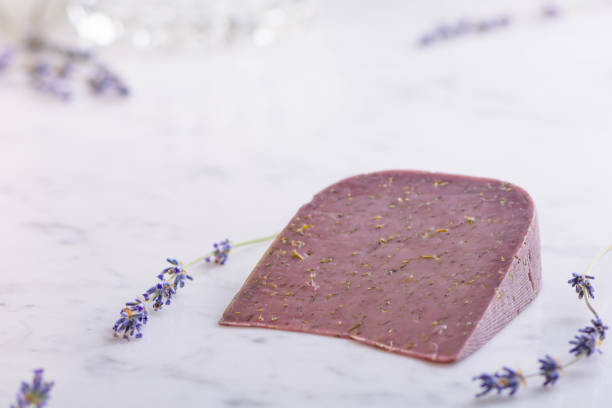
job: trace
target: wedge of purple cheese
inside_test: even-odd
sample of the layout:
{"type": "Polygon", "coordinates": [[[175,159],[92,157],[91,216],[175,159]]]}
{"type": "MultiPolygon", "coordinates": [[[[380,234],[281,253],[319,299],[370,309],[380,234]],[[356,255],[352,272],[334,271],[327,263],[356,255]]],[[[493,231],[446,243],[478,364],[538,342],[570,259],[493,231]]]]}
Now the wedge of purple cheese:
{"type": "Polygon", "coordinates": [[[413,171],[385,171],[351,177],[326,188],[300,209],[271,245],[227,308],[221,320],[221,325],[262,327],[348,338],[396,353],[438,362],[452,362],[468,356],[483,345],[527,307],[541,289],[541,262],[539,236],[534,203],[524,190],[512,184],[492,179],[413,171]]]}

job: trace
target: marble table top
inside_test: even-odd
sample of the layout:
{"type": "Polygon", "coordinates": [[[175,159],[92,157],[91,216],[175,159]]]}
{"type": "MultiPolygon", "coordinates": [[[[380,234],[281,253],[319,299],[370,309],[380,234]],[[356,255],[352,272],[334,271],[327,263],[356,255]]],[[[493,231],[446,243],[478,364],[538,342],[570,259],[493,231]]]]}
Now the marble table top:
{"type": "MultiPolygon", "coordinates": [[[[32,369],[43,367],[56,384],[48,407],[168,406],[185,407],[383,407],[430,406],[603,407],[612,383],[612,349],[569,368],[556,387],[544,389],[534,382],[514,397],[473,399],[478,387],[471,377],[507,366],[533,371],[544,354],[566,357],[570,337],[591,318],[566,282],[571,273],[583,271],[591,257],[611,242],[612,172],[612,53],[607,52],[612,28],[612,8],[566,16],[553,22],[527,24],[422,50],[413,47],[416,35],[432,23],[433,5],[423,11],[413,3],[391,2],[380,8],[375,3],[338,1],[322,4],[315,25],[285,37],[266,48],[240,46],[211,56],[140,54],[108,49],[108,57],[134,88],[133,96],[123,102],[102,101],[83,96],[66,105],[34,94],[15,77],[0,77],[0,255],[4,264],[0,289],[0,406],[11,404],[21,381],[30,378],[32,369]],[[317,191],[345,176],[385,169],[419,169],[499,178],[523,186],[536,201],[540,221],[543,263],[543,291],[532,305],[478,352],[457,364],[439,365],[395,355],[341,339],[271,330],[222,327],[216,322],[266,248],[266,243],[234,250],[226,266],[202,265],[192,269],[195,280],[182,290],[170,307],[152,316],[141,339],[130,343],[113,338],[111,328],[122,305],[152,285],[167,256],[188,260],[208,252],[212,243],[226,237],[239,241],[274,233],[317,191]]],[[[607,258],[596,267],[596,306],[604,317],[612,312],[612,259],[607,258]]]]}

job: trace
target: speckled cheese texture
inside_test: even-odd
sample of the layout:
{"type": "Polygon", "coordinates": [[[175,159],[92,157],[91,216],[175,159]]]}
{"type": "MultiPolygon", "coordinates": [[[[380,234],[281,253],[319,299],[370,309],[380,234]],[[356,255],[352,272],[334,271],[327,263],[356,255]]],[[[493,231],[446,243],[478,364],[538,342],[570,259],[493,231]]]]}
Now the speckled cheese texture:
{"type": "Polygon", "coordinates": [[[499,180],[426,172],[399,170],[359,175],[341,181],[325,189],[300,209],[271,245],[225,311],[220,325],[262,327],[348,338],[396,353],[438,362],[452,362],[468,356],[483,345],[527,307],[541,289],[541,264],[538,228],[533,201],[523,189],[499,180]]]}

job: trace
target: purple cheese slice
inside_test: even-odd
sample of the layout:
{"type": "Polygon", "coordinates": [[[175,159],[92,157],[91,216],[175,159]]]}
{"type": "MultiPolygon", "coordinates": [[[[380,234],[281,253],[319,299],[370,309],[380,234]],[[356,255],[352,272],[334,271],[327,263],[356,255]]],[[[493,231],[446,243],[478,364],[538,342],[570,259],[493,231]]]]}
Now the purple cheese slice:
{"type": "Polygon", "coordinates": [[[413,171],[385,171],[351,177],[326,188],[300,209],[271,245],[225,311],[220,325],[270,328],[348,338],[396,353],[438,362],[452,362],[466,357],[482,346],[530,304],[541,288],[541,262],[539,236],[534,203],[524,190],[512,184],[492,179],[413,171]]]}

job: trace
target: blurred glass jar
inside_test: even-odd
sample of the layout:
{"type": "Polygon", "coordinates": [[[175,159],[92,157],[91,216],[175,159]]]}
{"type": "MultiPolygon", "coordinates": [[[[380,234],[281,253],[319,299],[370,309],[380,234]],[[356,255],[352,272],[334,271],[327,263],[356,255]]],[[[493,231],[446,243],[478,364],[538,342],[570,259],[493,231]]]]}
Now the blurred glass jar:
{"type": "Polygon", "coordinates": [[[0,0],[0,34],[15,38],[25,35],[24,33],[49,31],[57,29],[66,23],[66,10],[69,0],[21,0],[17,1],[9,0],[0,0]]]}
{"type": "Polygon", "coordinates": [[[264,46],[272,42],[281,30],[307,24],[316,16],[315,0],[144,0],[136,1],[114,0],[68,0],[66,9],[69,22],[75,29],[80,38],[102,46],[117,43],[142,48],[187,48],[212,49],[226,46],[235,42],[247,40],[259,46],[264,46]]]}

